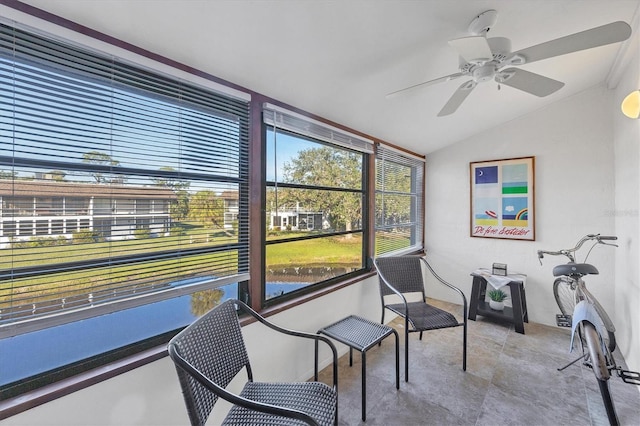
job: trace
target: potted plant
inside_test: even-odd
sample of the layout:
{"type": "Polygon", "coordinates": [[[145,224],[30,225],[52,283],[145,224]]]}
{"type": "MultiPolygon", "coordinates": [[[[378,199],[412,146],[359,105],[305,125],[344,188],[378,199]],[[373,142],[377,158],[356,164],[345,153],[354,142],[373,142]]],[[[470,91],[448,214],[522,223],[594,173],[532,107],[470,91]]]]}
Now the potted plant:
{"type": "Polygon", "coordinates": [[[507,293],[500,289],[494,289],[487,292],[490,299],[489,304],[491,309],[500,311],[504,310],[504,300],[508,297],[507,293]]]}

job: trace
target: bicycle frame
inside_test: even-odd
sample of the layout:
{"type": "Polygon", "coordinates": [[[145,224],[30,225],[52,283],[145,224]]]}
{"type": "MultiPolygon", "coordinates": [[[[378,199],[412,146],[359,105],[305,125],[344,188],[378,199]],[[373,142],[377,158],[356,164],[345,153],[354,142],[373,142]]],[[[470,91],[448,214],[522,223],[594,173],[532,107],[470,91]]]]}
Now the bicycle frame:
{"type": "Polygon", "coordinates": [[[600,363],[590,363],[598,380],[608,380],[610,376],[610,370],[615,369],[616,365],[612,353],[615,349],[615,328],[612,322],[604,310],[595,298],[586,288],[585,282],[581,278],[576,278],[568,276],[567,277],[575,287],[576,304],[572,314],[572,331],[571,335],[570,352],[574,347],[575,337],[577,333],[580,340],[583,353],[578,359],[559,369],[563,370],[574,363],[578,360],[586,357],[588,353],[592,353],[589,346],[597,343],[585,338],[585,334],[582,326],[584,322],[590,323],[596,331],[599,345],[606,361],[606,365],[600,365],[600,363]]]}
{"type": "MultiPolygon", "coordinates": [[[[612,321],[604,309],[595,297],[590,293],[586,287],[586,284],[582,278],[575,279],[571,277],[566,277],[568,278],[576,283],[576,290],[577,301],[586,301],[589,306],[594,310],[597,317],[601,322],[601,324],[605,328],[599,330],[604,334],[615,333],[616,329],[612,321]]],[[[615,350],[615,342],[613,348],[608,348],[612,351],[615,350]]],[[[593,325],[598,327],[598,323],[593,325]]],[[[574,317],[575,315],[575,308],[574,310],[574,317]]]]}

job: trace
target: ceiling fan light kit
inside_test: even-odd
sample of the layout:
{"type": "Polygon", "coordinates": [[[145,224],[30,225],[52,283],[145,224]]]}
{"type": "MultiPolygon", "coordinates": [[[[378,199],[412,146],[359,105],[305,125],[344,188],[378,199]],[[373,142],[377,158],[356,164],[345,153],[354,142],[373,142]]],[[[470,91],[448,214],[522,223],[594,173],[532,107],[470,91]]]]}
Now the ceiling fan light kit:
{"type": "Polygon", "coordinates": [[[492,80],[499,84],[503,84],[539,97],[549,96],[562,88],[564,83],[535,73],[514,67],[554,57],[623,41],[631,36],[631,27],[625,22],[619,21],[573,34],[513,52],[511,50],[511,41],[504,37],[485,38],[487,34],[497,21],[497,10],[488,10],[476,16],[468,26],[469,36],[450,40],[449,45],[459,53],[459,72],[421,83],[390,93],[387,97],[394,96],[401,93],[466,76],[472,79],[460,85],[438,114],[439,117],[453,114],[477,85],[492,80]],[[512,67],[503,70],[507,65],[512,67]]]}
{"type": "Polygon", "coordinates": [[[640,90],[635,90],[625,97],[621,105],[621,109],[624,115],[630,118],[635,119],[640,118],[640,90]]]}

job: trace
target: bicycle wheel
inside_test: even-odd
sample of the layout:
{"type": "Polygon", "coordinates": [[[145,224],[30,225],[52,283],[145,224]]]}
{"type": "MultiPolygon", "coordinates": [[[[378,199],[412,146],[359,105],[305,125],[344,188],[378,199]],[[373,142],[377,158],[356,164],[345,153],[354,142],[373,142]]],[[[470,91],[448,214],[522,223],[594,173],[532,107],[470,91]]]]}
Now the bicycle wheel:
{"type": "Polygon", "coordinates": [[[607,414],[610,425],[618,425],[619,423],[610,391],[608,380],[610,377],[610,373],[607,367],[606,359],[603,353],[601,341],[600,337],[594,326],[590,323],[586,321],[582,323],[582,327],[586,345],[589,355],[591,367],[598,382],[601,395],[607,414]]]}
{"type": "Polygon", "coordinates": [[[557,303],[563,315],[572,315],[576,304],[576,298],[575,291],[572,287],[567,277],[559,277],[554,281],[553,288],[554,296],[557,303]]]}

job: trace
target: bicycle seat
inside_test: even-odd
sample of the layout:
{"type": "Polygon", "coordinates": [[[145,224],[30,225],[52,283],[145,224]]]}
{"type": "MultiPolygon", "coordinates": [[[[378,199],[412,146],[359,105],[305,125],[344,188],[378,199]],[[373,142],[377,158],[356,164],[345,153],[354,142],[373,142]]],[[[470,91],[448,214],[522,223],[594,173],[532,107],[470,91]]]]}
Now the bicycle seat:
{"type": "Polygon", "coordinates": [[[595,266],[589,264],[581,263],[569,263],[561,265],[555,266],[553,270],[553,276],[570,276],[577,275],[582,276],[590,274],[599,274],[599,272],[595,266]]]}

